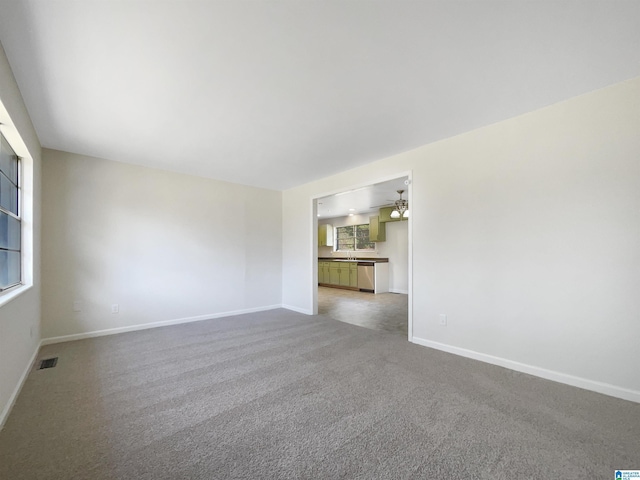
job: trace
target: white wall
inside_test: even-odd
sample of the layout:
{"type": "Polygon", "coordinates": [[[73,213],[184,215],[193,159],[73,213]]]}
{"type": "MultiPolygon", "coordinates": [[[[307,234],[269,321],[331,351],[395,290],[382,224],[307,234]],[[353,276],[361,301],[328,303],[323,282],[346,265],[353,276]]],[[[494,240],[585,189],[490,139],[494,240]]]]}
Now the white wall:
{"type": "Polygon", "coordinates": [[[378,256],[389,258],[389,290],[392,292],[406,294],[408,293],[408,266],[409,262],[408,253],[408,221],[386,222],[386,241],[377,243],[378,256]]]}
{"type": "Polygon", "coordinates": [[[314,233],[311,203],[313,196],[387,178],[404,171],[412,171],[413,287],[413,341],[640,401],[640,376],[637,369],[637,340],[640,336],[640,217],[640,77],[536,111],[283,192],[284,269],[283,274],[283,303],[303,311],[312,310],[312,237],[314,233]],[[438,314],[448,314],[448,327],[438,326],[438,314]]]}
{"type": "Polygon", "coordinates": [[[33,260],[32,264],[31,287],[7,301],[7,296],[15,296],[15,290],[0,297],[0,375],[0,426],[4,423],[10,407],[29,368],[40,339],[40,252],[39,248],[40,230],[40,145],[2,47],[0,45],[0,121],[3,125],[2,129],[18,155],[25,157],[25,167],[31,171],[32,176],[24,185],[27,195],[31,194],[33,201],[29,218],[23,219],[24,228],[31,228],[33,233],[32,242],[33,260]]]}
{"type": "Polygon", "coordinates": [[[43,233],[47,240],[43,246],[43,337],[47,338],[267,307],[281,304],[281,193],[77,155],[43,149],[43,233]],[[74,301],[82,301],[82,311],[73,312],[74,301]],[[120,314],[111,314],[111,304],[119,304],[120,314]]]}

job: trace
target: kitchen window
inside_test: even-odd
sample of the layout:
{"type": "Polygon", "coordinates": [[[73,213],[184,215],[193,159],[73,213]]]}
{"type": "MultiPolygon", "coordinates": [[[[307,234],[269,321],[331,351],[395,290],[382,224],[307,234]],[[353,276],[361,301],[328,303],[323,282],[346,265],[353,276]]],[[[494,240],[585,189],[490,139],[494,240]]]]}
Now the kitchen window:
{"type": "Polygon", "coordinates": [[[375,243],[370,241],[369,236],[369,224],[362,224],[360,225],[353,225],[336,228],[336,235],[337,239],[336,246],[336,251],[346,251],[375,250],[375,243]]]}
{"type": "Polygon", "coordinates": [[[21,284],[22,278],[22,242],[21,235],[22,225],[20,213],[21,208],[20,201],[20,163],[18,157],[4,136],[0,132],[0,292],[21,284]]]}

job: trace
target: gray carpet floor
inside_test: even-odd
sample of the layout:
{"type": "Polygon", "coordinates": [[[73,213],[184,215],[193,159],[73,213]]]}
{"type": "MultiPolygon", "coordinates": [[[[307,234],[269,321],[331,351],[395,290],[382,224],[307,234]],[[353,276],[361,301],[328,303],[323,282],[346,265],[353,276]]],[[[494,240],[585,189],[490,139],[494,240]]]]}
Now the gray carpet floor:
{"type": "Polygon", "coordinates": [[[32,371],[0,436],[0,478],[4,480],[37,479],[335,479],[614,479],[614,469],[640,469],[640,405],[519,373],[408,343],[402,336],[342,323],[323,316],[310,317],[284,310],[271,311],[65,343],[43,347],[39,358],[60,357],[56,368],[32,371]]]}

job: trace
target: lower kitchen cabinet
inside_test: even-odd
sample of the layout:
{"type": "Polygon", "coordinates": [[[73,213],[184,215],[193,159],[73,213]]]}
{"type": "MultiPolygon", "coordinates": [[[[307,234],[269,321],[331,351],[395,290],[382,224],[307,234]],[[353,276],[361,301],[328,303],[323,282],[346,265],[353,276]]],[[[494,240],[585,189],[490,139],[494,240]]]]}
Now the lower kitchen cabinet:
{"type": "Polygon", "coordinates": [[[347,263],[339,262],[330,263],[330,279],[329,284],[332,285],[342,286],[346,287],[350,286],[350,272],[349,267],[347,263]]]}
{"type": "Polygon", "coordinates": [[[328,283],[332,285],[339,285],[340,283],[340,275],[339,264],[335,263],[331,264],[330,265],[330,276],[329,281],[328,283]]]}
{"type": "Polygon", "coordinates": [[[318,283],[321,284],[339,287],[353,288],[357,288],[357,262],[329,262],[319,261],[318,264],[318,283]]]}
{"type": "Polygon", "coordinates": [[[340,278],[339,285],[342,286],[346,287],[350,286],[350,270],[348,264],[347,264],[342,263],[340,269],[339,268],[340,278]]]}
{"type": "MultiPolygon", "coordinates": [[[[330,261],[318,260],[318,284],[320,285],[353,290],[359,290],[358,283],[358,261],[330,261]]],[[[384,293],[389,291],[389,265],[386,258],[384,262],[375,262],[373,278],[374,278],[374,285],[370,288],[376,293],[384,293]]]]}
{"type": "Polygon", "coordinates": [[[320,261],[318,264],[318,284],[326,284],[330,283],[330,262],[320,261]]]}
{"type": "Polygon", "coordinates": [[[349,286],[352,287],[358,287],[358,267],[357,263],[350,263],[349,266],[349,286]]]}

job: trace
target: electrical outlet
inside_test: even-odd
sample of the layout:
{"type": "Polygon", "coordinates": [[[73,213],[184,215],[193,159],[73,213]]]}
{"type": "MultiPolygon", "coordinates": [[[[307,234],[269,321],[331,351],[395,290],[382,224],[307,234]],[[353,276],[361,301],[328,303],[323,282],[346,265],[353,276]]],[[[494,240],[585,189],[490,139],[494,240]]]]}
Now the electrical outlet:
{"type": "Polygon", "coordinates": [[[73,302],[73,311],[76,312],[80,312],[82,309],[82,302],[77,300],[73,302]]]}
{"type": "Polygon", "coordinates": [[[112,304],[111,307],[111,313],[114,314],[118,314],[119,312],[119,304],[112,304]]]}
{"type": "Polygon", "coordinates": [[[447,324],[447,315],[445,314],[440,314],[439,317],[439,324],[442,326],[446,326],[447,324]]]}

